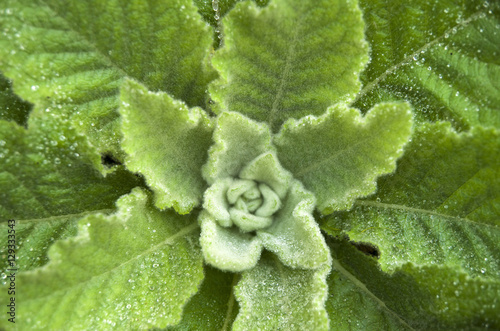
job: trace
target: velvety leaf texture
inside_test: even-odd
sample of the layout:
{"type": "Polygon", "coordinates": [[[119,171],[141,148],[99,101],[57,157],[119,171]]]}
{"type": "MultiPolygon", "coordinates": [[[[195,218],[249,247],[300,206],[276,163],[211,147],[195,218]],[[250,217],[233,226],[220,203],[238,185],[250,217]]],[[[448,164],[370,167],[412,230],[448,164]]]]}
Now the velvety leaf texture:
{"type": "Polygon", "coordinates": [[[371,61],[362,75],[363,88],[356,101],[355,105],[366,111],[378,102],[392,100],[409,100],[415,108],[420,110],[417,114],[418,120],[449,120],[457,129],[464,130],[476,125],[500,127],[500,121],[500,36],[500,7],[497,1],[464,0],[448,1],[405,1],[397,0],[381,1],[361,0],[360,5],[365,13],[367,39],[371,47],[371,61]]]}
{"type": "Polygon", "coordinates": [[[283,165],[293,173],[295,178],[300,179],[306,187],[316,195],[318,209],[326,214],[339,210],[349,209],[356,198],[368,195],[376,191],[375,179],[382,174],[392,172],[395,168],[396,159],[402,155],[402,149],[411,134],[412,116],[409,105],[404,103],[378,104],[363,117],[358,110],[339,104],[329,108],[325,115],[318,117],[309,116],[297,121],[292,119],[286,123],[274,141],[278,147],[278,154],[283,165]]]}
{"type": "Polygon", "coordinates": [[[126,80],[122,89],[120,112],[122,116],[122,130],[123,138],[122,147],[127,154],[126,165],[129,170],[143,174],[155,193],[155,205],[159,208],[174,207],[177,212],[185,214],[200,203],[206,184],[201,175],[201,167],[206,161],[207,156],[206,152],[211,143],[212,129],[212,123],[204,111],[198,107],[190,109],[183,102],[173,99],[168,94],[161,92],[156,93],[148,91],[145,87],[134,81],[126,80]]]}
{"type": "Polygon", "coordinates": [[[323,304],[326,298],[327,288],[325,280],[326,276],[329,271],[329,264],[317,270],[306,270],[294,269],[284,266],[273,254],[267,253],[261,259],[258,265],[249,271],[244,272],[241,279],[236,288],[235,295],[240,304],[240,311],[233,325],[233,330],[264,329],[269,330],[276,329],[303,330],[328,330],[328,320],[323,304]]]}
{"type": "MultiPolygon", "coordinates": [[[[182,307],[195,292],[203,277],[200,249],[195,240],[199,236],[198,225],[193,217],[180,216],[172,212],[161,212],[153,207],[144,191],[138,189],[117,201],[118,212],[110,216],[99,214],[90,215],[79,222],[78,237],[56,242],[49,251],[50,262],[42,268],[18,275],[16,284],[22,289],[16,299],[23,308],[18,311],[19,327],[25,329],[104,329],[108,328],[141,329],[156,326],[163,327],[177,323],[181,320],[182,307]]],[[[2,289],[2,300],[8,291],[2,289]]],[[[5,318],[0,322],[5,326],[5,318]]]]}
{"type": "Polygon", "coordinates": [[[221,79],[214,83],[210,89],[212,98],[218,103],[216,111],[237,111],[257,120],[268,122],[273,131],[277,131],[282,122],[291,117],[298,118],[310,114],[320,115],[331,105],[337,102],[353,100],[360,87],[358,75],[367,60],[367,49],[363,36],[364,27],[359,9],[354,1],[328,1],[275,0],[262,10],[250,2],[240,3],[223,19],[224,37],[224,46],[218,51],[213,59],[213,63],[221,75],[221,79]]]}
{"type": "Polygon", "coordinates": [[[471,276],[500,277],[500,264],[498,258],[500,254],[500,211],[498,207],[500,199],[500,164],[497,159],[500,148],[500,135],[496,130],[478,128],[469,133],[458,134],[451,130],[449,123],[428,124],[419,129],[406,149],[406,155],[399,161],[396,173],[380,179],[378,183],[379,191],[370,199],[358,201],[351,212],[335,214],[323,228],[334,234],[333,228],[344,229],[352,240],[372,243],[378,246],[381,252],[380,262],[384,269],[392,270],[400,265],[410,261],[416,264],[439,264],[462,268],[471,276]]]}
{"type": "Polygon", "coordinates": [[[495,329],[500,326],[498,307],[500,299],[500,283],[498,279],[472,278],[456,269],[440,265],[420,266],[409,264],[404,265],[391,275],[382,272],[373,258],[363,254],[345,241],[332,240],[329,245],[333,253],[333,270],[328,279],[329,288],[337,288],[339,292],[331,292],[326,305],[331,321],[337,321],[334,328],[339,329],[372,330],[376,329],[391,330],[472,330],[495,329]]]}
{"type": "Polygon", "coordinates": [[[101,152],[111,151],[118,155],[119,133],[117,119],[119,88],[124,77],[130,76],[145,84],[152,90],[164,90],[192,105],[204,105],[206,85],[214,74],[207,71],[204,61],[208,55],[208,49],[212,41],[210,32],[197,13],[197,9],[190,0],[174,1],[102,1],[96,0],[72,3],[68,5],[67,1],[51,0],[5,0],[0,5],[0,26],[4,30],[0,43],[0,69],[6,76],[15,80],[14,91],[26,100],[40,105],[42,110],[63,113],[72,118],[73,125],[79,128],[101,152]]]}
{"type": "MultiPolygon", "coordinates": [[[[104,178],[95,168],[96,163],[100,162],[100,158],[87,144],[84,138],[79,136],[63,121],[56,116],[45,116],[43,120],[32,117],[27,130],[14,123],[0,120],[0,231],[7,233],[8,219],[16,219],[16,231],[18,264],[23,271],[47,263],[46,251],[54,240],[76,234],[76,221],[89,212],[112,210],[117,198],[127,193],[141,182],[137,178],[119,167],[104,178]],[[91,159],[88,155],[94,155],[91,159]]],[[[7,247],[1,246],[0,253],[5,253],[7,247]]],[[[1,262],[2,268],[8,261],[4,260],[1,262]]]]}

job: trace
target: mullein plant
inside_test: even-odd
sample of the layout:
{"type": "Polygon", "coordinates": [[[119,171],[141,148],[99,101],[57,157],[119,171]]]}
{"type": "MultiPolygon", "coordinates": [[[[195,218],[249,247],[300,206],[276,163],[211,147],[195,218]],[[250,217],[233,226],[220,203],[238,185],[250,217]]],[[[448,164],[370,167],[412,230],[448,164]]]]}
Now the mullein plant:
{"type": "Polygon", "coordinates": [[[494,1],[273,0],[269,1],[145,0],[0,0],[0,212],[3,237],[1,306],[15,301],[14,315],[3,314],[0,325],[7,330],[177,329],[182,330],[388,330],[500,328],[500,6],[494,1]]]}

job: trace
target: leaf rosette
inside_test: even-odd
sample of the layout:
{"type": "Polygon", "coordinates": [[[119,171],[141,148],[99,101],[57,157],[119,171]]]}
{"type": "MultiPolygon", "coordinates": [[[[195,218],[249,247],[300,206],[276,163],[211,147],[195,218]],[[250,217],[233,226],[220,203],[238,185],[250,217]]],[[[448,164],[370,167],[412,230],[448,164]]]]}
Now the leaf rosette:
{"type": "Polygon", "coordinates": [[[206,261],[216,267],[235,272],[247,270],[256,265],[264,248],[275,253],[285,265],[296,268],[314,269],[327,262],[329,254],[327,247],[312,214],[316,201],[314,195],[305,189],[299,181],[293,178],[292,174],[281,166],[271,143],[271,135],[267,125],[255,122],[238,113],[228,113],[220,115],[214,135],[215,145],[210,149],[209,160],[204,169],[204,176],[211,186],[205,192],[203,205],[204,209],[199,218],[201,226],[201,244],[206,261]]]}

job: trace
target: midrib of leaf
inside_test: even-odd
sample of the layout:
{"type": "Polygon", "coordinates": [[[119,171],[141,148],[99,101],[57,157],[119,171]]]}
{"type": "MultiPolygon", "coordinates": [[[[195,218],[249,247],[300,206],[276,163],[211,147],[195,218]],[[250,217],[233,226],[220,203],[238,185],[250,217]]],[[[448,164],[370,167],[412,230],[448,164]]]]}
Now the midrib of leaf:
{"type": "Polygon", "coordinates": [[[234,289],[237,284],[239,278],[239,274],[234,274],[232,283],[230,296],[228,302],[228,307],[223,325],[220,331],[224,331],[229,330],[231,319],[232,312],[235,304],[235,300],[234,289]]]}
{"type": "MultiPolygon", "coordinates": [[[[336,158],[360,145],[363,145],[366,141],[370,140],[371,134],[370,137],[368,137],[364,139],[360,139],[356,141],[356,143],[348,145],[345,149],[340,150],[334,154],[321,160],[314,163],[300,171],[299,171],[294,175],[298,177],[308,173],[309,172],[316,169],[325,163],[329,162],[331,160],[336,158]]],[[[378,136],[379,132],[382,132],[378,129],[374,135],[374,136],[378,136]]]]}
{"type": "MultiPolygon", "coordinates": [[[[198,223],[194,223],[179,230],[179,231],[158,244],[151,247],[143,252],[120,264],[100,274],[92,276],[86,280],[83,281],[70,287],[81,286],[87,283],[96,278],[101,277],[107,274],[111,273],[117,269],[122,267],[142,257],[163,246],[172,246],[179,237],[183,237],[190,233],[199,228],[198,223]]],[[[58,293],[62,291],[67,291],[67,288],[62,288],[49,294],[43,296],[37,297],[37,301],[42,298],[49,297],[53,294],[58,293]]],[[[50,263],[42,268],[46,268],[51,265],[50,263]]]]}
{"type": "Polygon", "coordinates": [[[372,90],[382,81],[401,67],[411,62],[415,56],[420,54],[441,41],[447,35],[451,37],[452,36],[459,32],[459,30],[465,27],[470,23],[471,23],[485,15],[485,12],[481,11],[478,11],[467,19],[462,21],[461,22],[445,31],[442,35],[439,36],[427,43],[417,50],[401,60],[401,61],[388,68],[385,72],[369,83],[365,85],[355,98],[350,104],[355,104],[359,99],[372,90]]]}
{"type": "Polygon", "coordinates": [[[415,208],[402,205],[394,204],[390,204],[374,201],[370,201],[360,200],[355,202],[355,205],[368,206],[376,207],[378,208],[389,209],[404,210],[417,213],[432,215],[441,217],[453,220],[459,222],[466,222],[470,223],[474,225],[479,225],[496,229],[497,227],[493,225],[485,223],[480,223],[464,218],[457,216],[449,215],[440,213],[430,210],[415,208]]]}
{"type": "Polygon", "coordinates": [[[365,293],[371,298],[377,302],[382,308],[392,315],[404,325],[410,329],[415,330],[402,319],[400,317],[397,313],[392,310],[382,301],[374,294],[360,281],[351,273],[346,270],[340,263],[337,259],[332,257],[332,268],[337,271],[352,282],[356,287],[360,288],[361,291],[365,293]]]}
{"type": "Polygon", "coordinates": [[[284,88],[291,70],[292,63],[295,56],[295,51],[296,43],[302,24],[302,19],[297,21],[297,23],[294,27],[292,34],[293,34],[293,38],[288,50],[286,59],[286,63],[282,72],[279,89],[273,102],[271,110],[268,117],[268,122],[271,128],[275,127],[274,126],[274,122],[276,114],[279,110],[277,108],[279,103],[283,96],[284,88]]]}
{"type": "MultiPolygon", "coordinates": [[[[283,266],[277,256],[273,254],[273,261],[277,268],[280,274],[281,282],[282,283],[286,283],[286,279],[285,274],[283,268],[283,266]]],[[[286,296],[286,305],[283,305],[283,315],[288,316],[292,315],[291,314],[290,309],[291,305],[288,296],[286,296]]]]}

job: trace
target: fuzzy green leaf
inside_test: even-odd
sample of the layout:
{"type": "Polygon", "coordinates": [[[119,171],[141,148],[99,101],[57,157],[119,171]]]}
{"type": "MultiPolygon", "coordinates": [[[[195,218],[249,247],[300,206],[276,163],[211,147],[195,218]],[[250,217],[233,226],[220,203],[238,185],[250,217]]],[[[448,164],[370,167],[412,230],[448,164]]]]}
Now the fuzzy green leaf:
{"type": "Polygon", "coordinates": [[[384,269],[392,270],[407,262],[412,262],[419,265],[443,265],[463,269],[472,276],[483,276],[500,278],[500,216],[500,164],[497,159],[500,148],[500,133],[494,130],[476,129],[469,133],[458,134],[451,130],[449,122],[423,126],[418,130],[407,148],[407,152],[399,162],[395,174],[379,179],[379,192],[369,199],[357,201],[351,212],[334,214],[322,228],[334,235],[334,228],[345,230],[352,240],[375,244],[381,251],[380,263],[384,269]]]}
{"type": "Polygon", "coordinates": [[[330,265],[326,264],[318,270],[306,270],[294,269],[284,266],[272,253],[265,253],[256,267],[243,273],[242,277],[235,290],[235,295],[240,305],[240,311],[233,325],[233,330],[247,330],[252,329],[277,330],[281,329],[292,330],[328,330],[328,318],[323,305],[327,295],[327,288],[325,279],[330,269],[330,265]]]}
{"type": "Polygon", "coordinates": [[[500,318],[498,314],[498,306],[500,302],[500,283],[498,279],[472,278],[457,269],[437,265],[429,266],[403,265],[391,275],[382,272],[374,259],[358,251],[350,244],[344,241],[331,240],[330,245],[333,255],[333,269],[328,279],[330,291],[326,306],[331,322],[332,329],[377,330],[476,330],[489,328],[494,329],[500,327],[500,318]]]}
{"type": "MultiPolygon", "coordinates": [[[[85,139],[79,136],[69,127],[67,122],[55,116],[47,115],[42,120],[36,117],[30,118],[28,131],[12,122],[0,121],[0,219],[0,230],[7,234],[8,219],[16,219],[16,234],[18,262],[23,271],[47,263],[46,250],[54,240],[76,234],[76,221],[89,212],[110,210],[114,208],[114,203],[118,197],[129,192],[131,188],[137,186],[140,182],[137,178],[119,167],[104,177],[95,169],[96,163],[100,163],[100,158],[87,144],[85,139]]],[[[0,253],[4,255],[6,247],[2,245],[0,253]]],[[[3,267],[7,261],[3,260],[1,266],[3,267]]]]}
{"type": "Polygon", "coordinates": [[[63,113],[72,119],[73,125],[79,128],[101,152],[118,151],[119,135],[116,110],[119,102],[119,88],[124,77],[129,76],[143,83],[151,90],[163,90],[185,101],[190,105],[205,105],[205,87],[214,74],[206,72],[204,63],[212,42],[211,31],[201,19],[191,0],[167,1],[102,1],[96,0],[77,2],[70,4],[63,0],[5,0],[0,6],[0,24],[4,35],[0,40],[0,68],[7,77],[14,79],[14,91],[24,99],[39,105],[41,110],[63,113]]]}
{"type": "MultiPolygon", "coordinates": [[[[123,329],[142,329],[150,327],[163,327],[180,322],[183,305],[195,293],[203,277],[201,250],[195,243],[199,235],[198,226],[194,217],[180,216],[172,212],[161,212],[154,208],[144,191],[137,189],[117,202],[118,212],[110,216],[99,214],[90,215],[79,222],[79,233],[76,237],[57,242],[49,251],[50,262],[43,268],[19,274],[16,278],[17,286],[23,289],[16,295],[16,301],[22,309],[17,312],[16,326],[25,329],[81,329],[111,327],[123,329]]],[[[2,289],[2,300],[8,291],[2,289]]]]}
{"type": "Polygon", "coordinates": [[[358,110],[340,104],[330,107],[322,117],[309,116],[299,120],[289,120],[274,140],[277,147],[280,160],[285,167],[310,190],[315,194],[319,210],[326,214],[339,210],[349,209],[356,198],[368,195],[376,191],[375,181],[378,176],[391,172],[395,169],[396,159],[402,155],[402,149],[411,135],[412,115],[408,104],[402,103],[378,104],[363,117],[358,110]]]}
{"type": "Polygon", "coordinates": [[[203,175],[205,179],[209,184],[213,184],[217,178],[237,177],[242,168],[262,153],[274,150],[271,144],[271,134],[267,125],[252,120],[236,112],[224,112],[219,116],[213,136],[214,144],[210,149],[208,161],[203,168],[203,175]]]}
{"type": "Polygon", "coordinates": [[[355,1],[329,0],[316,1],[288,0],[275,0],[262,10],[250,2],[240,3],[223,19],[224,47],[218,50],[212,61],[222,78],[210,86],[211,96],[218,104],[215,111],[237,111],[259,121],[266,121],[275,132],[287,118],[299,118],[309,114],[320,115],[332,104],[343,101],[348,102],[353,100],[360,87],[359,74],[368,59],[363,33],[364,26],[361,17],[361,13],[355,1]]]}
{"type": "Polygon", "coordinates": [[[360,5],[365,13],[367,39],[371,47],[371,61],[362,76],[363,88],[354,105],[365,111],[380,101],[407,100],[418,110],[417,119],[421,121],[430,120],[449,120],[457,129],[467,129],[476,125],[500,127],[500,54],[498,45],[500,44],[500,7],[498,1],[467,0],[445,1],[409,1],[393,0],[383,1],[361,0],[360,5]]]}
{"type": "Polygon", "coordinates": [[[175,100],[167,94],[150,92],[142,85],[127,79],[122,87],[120,113],[122,117],[122,131],[123,137],[122,148],[127,153],[126,166],[132,171],[142,173],[155,193],[155,205],[159,208],[174,207],[177,212],[184,214],[189,212],[200,203],[206,184],[201,175],[201,168],[207,158],[206,152],[211,144],[212,128],[212,123],[204,111],[198,107],[190,109],[181,101],[175,100]]]}

